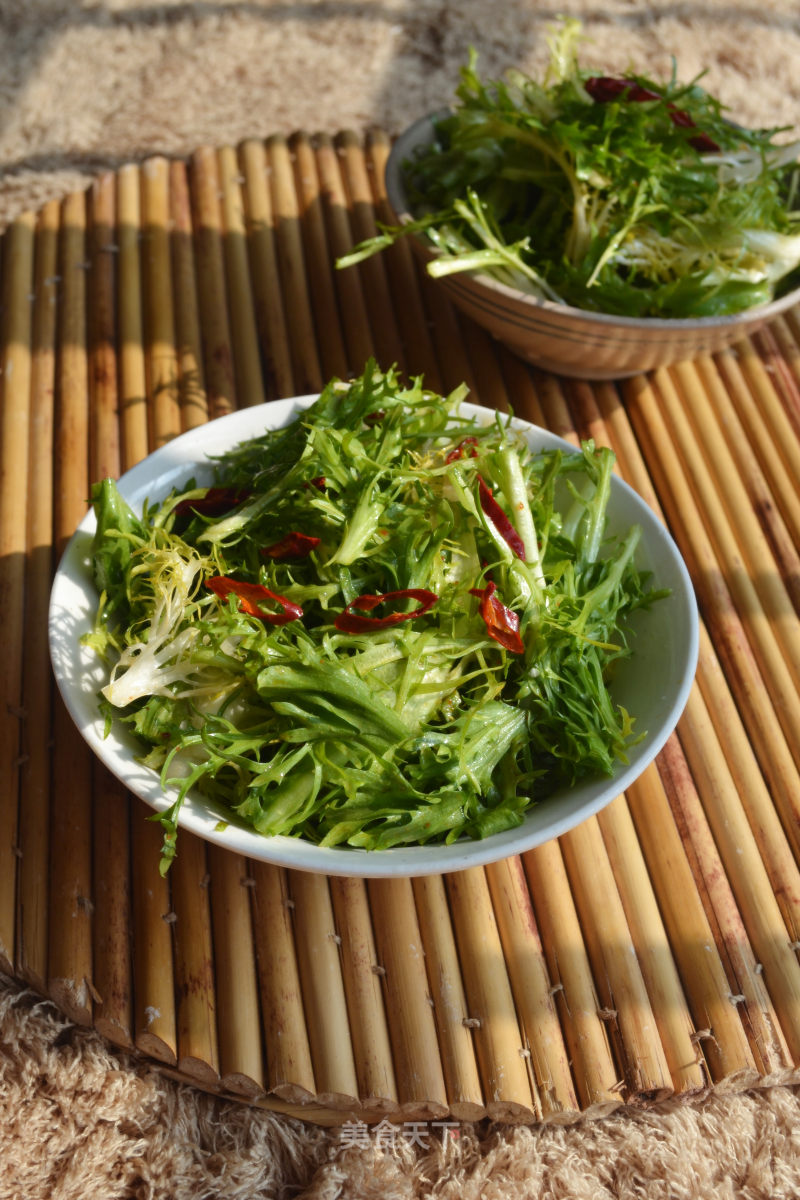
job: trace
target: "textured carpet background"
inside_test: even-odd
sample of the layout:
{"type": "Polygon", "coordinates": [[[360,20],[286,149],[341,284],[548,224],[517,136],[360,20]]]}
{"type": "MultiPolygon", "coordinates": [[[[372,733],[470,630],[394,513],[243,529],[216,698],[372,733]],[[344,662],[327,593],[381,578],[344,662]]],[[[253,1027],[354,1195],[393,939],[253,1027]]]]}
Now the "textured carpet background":
{"type": "MultiPolygon", "coordinates": [[[[560,11],[583,15],[588,36],[583,62],[616,73],[630,66],[664,76],[675,54],[681,80],[707,69],[706,84],[743,123],[767,126],[800,124],[800,13],[796,0],[705,0],[613,0],[555,5],[527,0],[215,0],[151,3],[126,0],[0,0],[0,227],[21,211],[84,185],[97,172],[156,152],[182,156],[201,144],[235,143],[249,136],[379,125],[390,132],[449,100],[470,44],[478,48],[482,73],[495,75],[510,65],[536,72],[546,60],[544,33],[560,11]]],[[[658,1113],[617,1113],[596,1124],[518,1130],[464,1127],[449,1145],[349,1146],[341,1135],[204,1096],[113,1052],[91,1032],[69,1026],[53,1008],[0,979],[0,1200],[74,1200],[293,1197],[309,1200],[438,1197],[442,1200],[613,1200],[787,1200],[800,1196],[800,1102],[795,1088],[776,1088],[735,1096],[713,1096],[699,1103],[658,1113]]]]}
{"type": "Polygon", "coordinates": [[[796,0],[603,0],[569,0],[562,5],[542,0],[207,0],[148,3],[143,0],[0,0],[0,222],[22,208],[74,187],[93,172],[154,151],[184,155],[202,143],[235,142],[249,136],[299,129],[329,131],[375,123],[395,133],[413,118],[448,102],[471,44],[479,50],[481,71],[494,76],[510,64],[534,72],[546,61],[545,31],[560,11],[583,16],[588,40],[582,59],[590,66],[619,72],[630,65],[667,77],[675,54],[683,81],[707,69],[706,84],[742,123],[768,126],[798,123],[800,95],[800,15],[796,0]]]}

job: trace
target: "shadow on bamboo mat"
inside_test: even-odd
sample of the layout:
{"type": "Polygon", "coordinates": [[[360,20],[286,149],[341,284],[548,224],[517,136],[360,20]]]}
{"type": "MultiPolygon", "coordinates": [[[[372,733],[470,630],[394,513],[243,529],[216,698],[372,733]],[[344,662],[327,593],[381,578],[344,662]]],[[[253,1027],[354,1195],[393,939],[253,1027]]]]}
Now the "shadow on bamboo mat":
{"type": "Polygon", "coordinates": [[[624,1112],[567,1126],[507,1127],[442,1122],[367,1129],[358,1123],[325,1129],[220,1099],[164,1078],[148,1066],[112,1052],[94,1032],[67,1023],[52,1006],[4,978],[0,992],[0,1200],[83,1200],[87,1197],[182,1200],[186,1198],[300,1200],[405,1200],[435,1196],[441,1200],[522,1200],[606,1200],[632,1198],[786,1200],[800,1194],[800,1099],[796,1088],[776,1087],[730,1095],[718,1094],[656,1111],[624,1112]]]}

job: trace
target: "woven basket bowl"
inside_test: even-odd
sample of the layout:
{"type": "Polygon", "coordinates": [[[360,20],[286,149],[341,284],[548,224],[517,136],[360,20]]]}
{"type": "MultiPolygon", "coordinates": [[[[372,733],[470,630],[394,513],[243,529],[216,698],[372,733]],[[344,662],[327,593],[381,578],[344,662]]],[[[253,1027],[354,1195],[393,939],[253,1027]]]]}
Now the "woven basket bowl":
{"type": "MultiPolygon", "coordinates": [[[[621,378],[718,351],[752,334],[800,300],[800,287],[771,302],[730,316],[689,319],[631,318],[583,310],[536,298],[476,272],[461,272],[439,278],[436,282],[457,307],[506,346],[538,367],[575,378],[597,380],[621,378]]],[[[386,191],[399,225],[413,220],[403,181],[402,165],[435,139],[434,121],[443,114],[430,114],[416,121],[395,140],[386,165],[386,191]]],[[[411,235],[412,246],[424,262],[436,256],[424,237],[411,235]]]]}

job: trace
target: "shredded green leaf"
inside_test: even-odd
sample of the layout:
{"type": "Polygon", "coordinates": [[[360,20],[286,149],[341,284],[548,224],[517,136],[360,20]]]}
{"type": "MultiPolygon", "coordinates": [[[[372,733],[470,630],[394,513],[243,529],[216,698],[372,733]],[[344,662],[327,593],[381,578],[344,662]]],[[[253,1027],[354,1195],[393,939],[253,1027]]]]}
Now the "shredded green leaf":
{"type": "Polygon", "coordinates": [[[532,452],[524,436],[498,415],[486,425],[459,413],[463,388],[444,398],[370,362],[359,379],[333,382],[290,425],[247,441],[215,460],[216,482],[232,505],[228,511],[203,512],[202,498],[213,493],[193,482],[136,516],[108,478],[93,489],[97,528],[92,557],[100,599],[96,627],[86,640],[113,663],[100,700],[105,715],[128,726],[142,742],[144,759],[178,798],[159,818],[164,828],[163,870],[174,857],[179,811],[190,788],[210,797],[226,820],[243,822],[266,836],[289,835],[319,844],[371,849],[486,836],[519,825],[528,809],[559,786],[613,771],[636,739],[632,717],[614,702],[608,687],[617,661],[631,654],[628,616],[661,596],[634,564],[637,527],[614,539],[605,531],[613,453],[587,442],[579,452],[532,452]],[[283,599],[249,612],[235,591],[220,597],[207,582],[221,576],[283,599]],[[502,604],[492,619],[517,625],[520,653],[506,649],[482,614],[490,582],[502,604]]]}

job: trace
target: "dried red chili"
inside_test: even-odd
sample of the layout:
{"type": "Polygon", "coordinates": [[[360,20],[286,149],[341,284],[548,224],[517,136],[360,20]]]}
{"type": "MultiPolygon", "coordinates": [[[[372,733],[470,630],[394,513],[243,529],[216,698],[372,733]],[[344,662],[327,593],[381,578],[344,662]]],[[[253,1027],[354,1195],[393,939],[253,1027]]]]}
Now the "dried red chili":
{"type": "Polygon", "coordinates": [[[663,99],[659,93],[644,87],[634,80],[616,77],[591,77],[585,81],[584,86],[588,94],[598,103],[609,103],[623,95],[631,101],[638,102],[663,99]]]}
{"type": "Polygon", "coordinates": [[[303,611],[300,606],[261,585],[224,576],[217,576],[206,579],[206,586],[224,602],[230,594],[235,594],[239,599],[239,607],[241,611],[257,617],[271,625],[283,625],[303,617],[303,611]],[[262,606],[267,603],[280,605],[282,611],[278,612],[265,611],[262,606]]]}
{"type": "Polygon", "coordinates": [[[380,594],[364,594],[349,602],[345,609],[336,617],[334,624],[339,631],[350,633],[366,633],[396,625],[427,613],[438,600],[436,594],[426,589],[411,588],[398,590],[380,594]],[[382,604],[409,598],[419,601],[418,607],[409,612],[393,612],[381,617],[371,617],[360,615],[364,612],[370,612],[382,604]]]}
{"type": "Polygon", "coordinates": [[[470,446],[470,457],[477,457],[477,452],[474,447],[478,445],[478,439],[474,436],[467,436],[452,450],[446,456],[445,461],[447,464],[459,460],[464,457],[466,447],[470,446]]]}
{"type": "Polygon", "coordinates": [[[486,484],[482,477],[478,476],[480,502],[484,512],[504,539],[514,552],[524,562],[526,558],[524,544],[522,539],[501,507],[495,499],[490,488],[486,484]]]}
{"type": "Polygon", "coordinates": [[[278,541],[262,549],[261,554],[273,560],[292,561],[297,561],[307,557],[319,544],[321,540],[317,537],[303,534],[297,530],[289,533],[278,541]]]}
{"type": "MultiPolygon", "coordinates": [[[[720,147],[709,135],[701,131],[689,139],[689,144],[702,153],[719,153],[720,147]]],[[[673,123],[678,127],[691,128],[696,128],[696,124],[689,114],[670,105],[670,116],[673,123]]]]}
{"type": "Polygon", "coordinates": [[[197,513],[213,516],[227,512],[252,496],[251,491],[226,487],[210,487],[202,497],[188,498],[180,501],[175,507],[173,511],[176,516],[191,516],[197,513]]]}
{"type": "Polygon", "coordinates": [[[485,623],[488,635],[511,653],[520,654],[524,653],[524,644],[519,633],[519,617],[514,611],[503,605],[496,595],[496,584],[490,580],[483,589],[476,588],[470,589],[470,594],[480,599],[479,612],[485,623]]]}
{"type": "MultiPolygon", "coordinates": [[[[635,80],[611,77],[592,77],[585,81],[584,86],[589,95],[598,103],[607,103],[622,97],[633,102],[664,100],[660,94],[644,87],[635,80]]],[[[689,113],[668,102],[667,107],[670,118],[674,125],[683,128],[696,128],[696,124],[689,113]]],[[[708,135],[702,131],[689,139],[689,144],[700,152],[714,153],[720,150],[719,145],[708,135]]]]}

